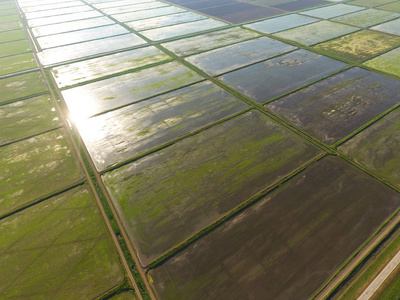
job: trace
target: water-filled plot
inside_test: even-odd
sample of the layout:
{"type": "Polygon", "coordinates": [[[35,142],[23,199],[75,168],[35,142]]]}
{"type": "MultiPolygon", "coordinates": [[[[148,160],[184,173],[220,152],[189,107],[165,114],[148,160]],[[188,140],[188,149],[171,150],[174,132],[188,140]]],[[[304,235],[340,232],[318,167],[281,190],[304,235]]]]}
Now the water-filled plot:
{"type": "Polygon", "coordinates": [[[54,16],[48,16],[41,18],[37,18],[30,20],[28,18],[28,25],[31,27],[36,27],[48,25],[73,21],[94,18],[103,16],[101,13],[93,10],[91,11],[77,12],[69,14],[58,15],[54,16]]]}
{"type": "Polygon", "coordinates": [[[262,62],[228,73],[218,78],[228,85],[246,96],[255,102],[262,103],[301,87],[331,74],[345,68],[347,64],[304,50],[297,50],[293,52],[273,59],[262,62]]]}
{"type": "Polygon", "coordinates": [[[319,21],[319,19],[301,15],[299,14],[290,14],[288,15],[282,16],[261,21],[245,25],[244,26],[251,29],[265,33],[274,33],[285,30],[300,26],[305,25],[319,21]]]}
{"type": "Polygon", "coordinates": [[[364,63],[367,66],[378,70],[381,71],[400,77],[400,48],[396,48],[396,49],[390,51],[372,59],[364,63]]]}
{"type": "Polygon", "coordinates": [[[391,11],[395,12],[400,13],[400,1],[394,1],[396,2],[391,2],[391,3],[376,7],[383,10],[391,11]]]}
{"type": "Polygon", "coordinates": [[[212,76],[224,73],[271,57],[296,49],[296,47],[275,40],[267,37],[262,37],[262,38],[251,40],[220,48],[199,54],[187,57],[185,60],[194,65],[212,76]]]}
{"type": "Polygon", "coordinates": [[[41,94],[47,91],[44,79],[40,72],[32,72],[25,74],[11,77],[3,79],[0,79],[0,104],[9,102],[13,100],[24,98],[31,95],[41,94]]]}
{"type": "Polygon", "coordinates": [[[323,5],[330,4],[330,2],[321,0],[299,0],[295,1],[292,1],[275,5],[272,7],[288,11],[296,11],[304,9],[323,5]]]}
{"type": "Polygon", "coordinates": [[[140,33],[146,37],[152,40],[156,41],[171,38],[194,33],[225,26],[227,25],[226,23],[212,19],[205,19],[186,23],[180,24],[159,28],[142,31],[140,33]]]}
{"type": "Polygon", "coordinates": [[[88,81],[118,73],[143,67],[147,65],[165,62],[172,59],[172,58],[160,50],[153,46],[133,50],[121,52],[97,58],[90,59],[53,68],[51,71],[57,83],[58,87],[63,88],[88,81]]]}
{"type": "Polygon", "coordinates": [[[90,19],[73,21],[69,22],[54,24],[41,26],[32,28],[32,32],[36,37],[49,35],[58,34],[71,31],[103,26],[112,24],[116,24],[112,20],[108,18],[103,16],[104,17],[99,17],[90,19]]]}
{"type": "Polygon", "coordinates": [[[393,0],[354,0],[347,3],[350,4],[359,5],[367,7],[373,7],[382,5],[393,2],[393,0]]]}
{"type": "Polygon", "coordinates": [[[399,102],[400,98],[399,92],[400,88],[400,81],[369,71],[357,68],[352,68],[316,83],[278,100],[267,104],[266,108],[272,111],[301,129],[325,143],[332,145],[347,136],[360,127],[373,119],[399,102]]]}
{"type": "Polygon", "coordinates": [[[102,27],[85,29],[64,33],[47,36],[36,38],[41,48],[44,49],[62,46],[83,42],[105,38],[129,33],[129,31],[121,26],[116,24],[111,25],[103,26],[102,27]]]}
{"type": "Polygon", "coordinates": [[[186,11],[186,10],[177,7],[171,6],[165,6],[167,7],[162,7],[151,9],[130,12],[113,15],[113,17],[117,20],[121,22],[125,22],[134,21],[152,18],[173,14],[182,13],[186,11]]]}
{"type": "Polygon", "coordinates": [[[315,48],[344,59],[357,62],[361,62],[366,60],[381,53],[383,53],[400,45],[400,37],[374,31],[364,30],[341,37],[315,46],[315,48]]]}
{"type": "Polygon", "coordinates": [[[194,83],[205,79],[193,71],[177,62],[172,62],[165,64],[118,76],[62,91],[63,96],[72,115],[75,120],[88,117],[135,102],[194,83]]]}
{"type": "Polygon", "coordinates": [[[400,158],[398,154],[400,136],[400,111],[397,109],[392,112],[357,135],[342,145],[339,150],[369,170],[388,181],[392,184],[399,188],[400,186],[400,174],[399,170],[400,158]]]}
{"type": "Polygon", "coordinates": [[[150,1],[152,2],[140,3],[133,3],[132,5],[117,7],[102,9],[102,11],[106,13],[115,17],[119,14],[130,12],[134,12],[147,10],[164,7],[169,6],[167,3],[159,1],[150,1]]]}
{"type": "Polygon", "coordinates": [[[1,238],[0,252],[1,258],[0,265],[2,271],[0,275],[0,297],[5,299],[14,297],[29,298],[59,298],[66,299],[95,298],[113,288],[123,281],[124,275],[119,260],[93,196],[87,186],[83,185],[46,200],[0,221],[1,238]]]}
{"type": "Polygon", "coordinates": [[[0,148],[0,162],[2,166],[2,171],[0,175],[0,216],[8,213],[34,200],[55,192],[82,179],[83,175],[82,171],[76,156],[73,152],[65,131],[61,129],[59,129],[45,133],[0,148]]]}
{"type": "Polygon", "coordinates": [[[400,19],[396,19],[373,27],[371,29],[387,33],[395,35],[400,35],[400,19]]]}
{"type": "Polygon", "coordinates": [[[248,105],[210,82],[203,82],[155,97],[100,116],[91,118],[77,123],[78,129],[98,170],[103,170],[111,166],[149,151],[186,134],[246,109],[248,105]]]}
{"type": "Polygon", "coordinates": [[[365,9],[365,8],[358,6],[343,4],[334,4],[334,5],[322,7],[323,8],[318,8],[300,12],[303,14],[309,15],[310,16],[319,18],[328,19],[351,13],[365,9]]]}
{"type": "Polygon", "coordinates": [[[35,12],[25,13],[26,19],[31,20],[39,18],[52,17],[60,15],[63,15],[77,13],[88,11],[93,11],[93,10],[90,6],[82,5],[80,6],[75,6],[66,8],[52,9],[48,10],[50,9],[35,12]]]}
{"type": "Polygon", "coordinates": [[[246,40],[254,38],[261,36],[260,35],[251,31],[239,28],[232,28],[204,34],[193,37],[186,38],[162,44],[162,46],[180,56],[185,56],[196,53],[209,50],[220,47],[240,42],[246,40]]]}
{"type": "Polygon", "coordinates": [[[263,7],[258,5],[254,5],[249,3],[235,2],[235,3],[201,9],[198,10],[199,12],[207,14],[232,23],[239,23],[268,17],[285,13],[285,11],[276,8],[268,7],[263,7]]]}
{"type": "Polygon", "coordinates": [[[400,17],[400,14],[395,12],[385,11],[377,9],[366,9],[368,10],[359,11],[354,13],[341,16],[333,19],[333,20],[337,21],[351,25],[363,27],[368,27],[387,21],[400,17]]]}
{"type": "Polygon", "coordinates": [[[60,121],[58,120],[58,116],[55,112],[54,106],[49,96],[48,95],[44,95],[20,101],[17,101],[12,103],[0,106],[0,145],[2,145],[53,129],[60,126],[60,121]]]}
{"type": "Polygon", "coordinates": [[[29,3],[25,5],[23,4],[20,5],[21,9],[24,13],[29,13],[42,11],[49,10],[53,10],[66,8],[83,6],[87,6],[80,1],[69,1],[67,2],[51,4],[43,4],[29,5],[29,3]]]}
{"type": "Polygon", "coordinates": [[[102,177],[119,214],[137,251],[142,264],[146,265],[163,253],[214,221],[261,190],[283,177],[311,159],[320,154],[320,150],[269,119],[257,111],[251,111],[179,142],[169,147],[107,173],[102,177]]]}
{"type": "Polygon", "coordinates": [[[69,45],[46,49],[38,54],[41,63],[46,66],[54,65],[99,54],[115,51],[146,44],[146,41],[134,34],[130,33],[121,35],[109,37],[97,40],[90,41],[69,45]]]}
{"type": "Polygon", "coordinates": [[[336,37],[342,36],[359,30],[359,28],[352,26],[323,20],[325,21],[322,21],[306,25],[294,28],[279,32],[275,34],[278,37],[294,41],[308,46],[332,39],[336,37]]]}
{"type": "Polygon", "coordinates": [[[152,29],[168,26],[175,25],[188,22],[197,21],[202,19],[206,19],[206,16],[191,12],[183,12],[180,13],[163,16],[142,20],[127,22],[127,26],[137,31],[140,31],[152,29]]]}
{"type": "Polygon", "coordinates": [[[156,290],[161,299],[198,299],[202,298],[227,299],[309,299],[341,266],[400,206],[400,198],[398,194],[359,170],[334,157],[328,157],[314,164],[293,178],[273,193],[266,196],[258,202],[221,226],[186,248],[150,273],[156,290]]]}

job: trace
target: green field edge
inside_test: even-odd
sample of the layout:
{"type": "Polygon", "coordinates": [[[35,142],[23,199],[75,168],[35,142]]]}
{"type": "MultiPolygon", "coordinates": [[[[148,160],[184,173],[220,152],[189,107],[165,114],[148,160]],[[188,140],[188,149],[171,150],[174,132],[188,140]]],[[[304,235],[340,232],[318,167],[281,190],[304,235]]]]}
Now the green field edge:
{"type": "Polygon", "coordinates": [[[326,299],[349,299],[347,295],[358,294],[362,291],[359,290],[364,286],[368,286],[371,281],[377,276],[384,267],[388,260],[390,260],[400,250],[400,235],[398,235],[398,231],[400,228],[400,222],[398,222],[388,234],[383,237],[376,245],[351,271],[341,282],[334,287],[326,299]],[[374,258],[375,253],[379,252],[379,254],[374,258]],[[344,287],[349,283],[348,287],[344,287]],[[386,241],[389,244],[385,245],[386,241]],[[364,270],[361,269],[365,266],[364,270]],[[382,250],[381,247],[385,247],[382,250]],[[369,260],[373,259],[373,261],[369,260]]]}

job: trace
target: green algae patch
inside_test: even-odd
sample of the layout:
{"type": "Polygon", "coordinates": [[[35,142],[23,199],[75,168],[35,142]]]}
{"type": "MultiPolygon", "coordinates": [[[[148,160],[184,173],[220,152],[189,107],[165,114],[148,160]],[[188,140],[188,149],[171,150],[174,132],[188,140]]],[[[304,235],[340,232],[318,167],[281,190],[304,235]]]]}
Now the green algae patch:
{"type": "Polygon", "coordinates": [[[131,73],[126,74],[106,79],[63,91],[62,94],[74,119],[77,120],[110,110],[125,105],[166,92],[203,80],[203,78],[195,72],[179,63],[175,61],[169,63],[131,73]]]}
{"type": "Polygon", "coordinates": [[[351,33],[360,29],[352,26],[337,23],[329,21],[321,21],[318,22],[295,28],[287,30],[274,34],[278,37],[290,40],[292,40],[305,45],[311,45],[335,38],[336,37],[351,33]]]}
{"type": "Polygon", "coordinates": [[[400,48],[396,48],[396,49],[390,51],[370,60],[364,63],[367,66],[381,71],[395,75],[400,77],[400,48]]]}
{"type": "Polygon", "coordinates": [[[296,47],[275,40],[267,37],[262,37],[262,38],[251,40],[220,48],[185,58],[188,62],[203,70],[211,76],[224,73],[253,63],[259,61],[296,49],[296,47]]]}
{"type": "Polygon", "coordinates": [[[393,2],[393,0],[356,0],[354,1],[348,2],[348,4],[361,5],[359,6],[373,7],[389,3],[393,2]]]}
{"type": "Polygon", "coordinates": [[[149,151],[173,140],[183,135],[194,131],[248,108],[246,104],[224,90],[209,82],[203,82],[134,104],[124,108],[77,123],[78,129],[98,170],[102,170],[149,151]]]}
{"type": "Polygon", "coordinates": [[[328,157],[319,161],[291,179],[275,191],[190,245],[161,265],[150,271],[155,289],[161,299],[199,299],[206,298],[221,299],[310,299],[319,288],[334,275],[342,265],[400,206],[400,196],[394,191],[347,163],[335,157],[328,157]]]}
{"type": "Polygon", "coordinates": [[[258,22],[253,23],[245,25],[244,26],[251,29],[265,33],[273,33],[285,30],[304,25],[312,23],[319,21],[319,19],[301,15],[299,14],[288,14],[288,15],[272,18],[258,22]]]}
{"type": "Polygon", "coordinates": [[[261,36],[260,35],[251,31],[239,28],[230,28],[225,30],[217,31],[193,37],[183,39],[175,41],[162,44],[161,45],[171,51],[180,56],[184,56],[228,45],[238,42],[257,37],[261,36]]]}
{"type": "Polygon", "coordinates": [[[35,59],[32,53],[24,53],[26,54],[21,54],[13,56],[6,57],[0,58],[0,76],[12,73],[18,72],[35,68],[37,68],[37,64],[35,59]]]}
{"type": "Polygon", "coordinates": [[[0,104],[32,95],[43,93],[47,91],[44,79],[40,72],[33,72],[31,73],[25,74],[11,77],[3,79],[0,79],[0,104]]]}
{"type": "Polygon", "coordinates": [[[391,11],[395,12],[400,13],[400,1],[398,1],[391,3],[387,4],[377,7],[378,8],[384,10],[391,11]]]}
{"type": "Polygon", "coordinates": [[[345,68],[347,64],[304,50],[297,50],[288,54],[269,60],[262,62],[231,72],[219,77],[223,82],[258,103],[262,103],[301,87],[345,68]]]}
{"type": "Polygon", "coordinates": [[[166,251],[180,243],[251,197],[321,153],[318,149],[299,138],[285,128],[278,125],[257,111],[252,111],[178,142],[173,145],[103,175],[103,179],[131,240],[137,251],[142,264],[146,265],[166,251]]]}
{"type": "Polygon", "coordinates": [[[358,163],[379,176],[385,179],[398,188],[400,188],[400,171],[399,167],[400,161],[400,157],[398,154],[398,150],[400,146],[400,110],[397,109],[367,128],[339,147],[339,151],[345,154],[358,163]]]}
{"type": "Polygon", "coordinates": [[[31,50],[30,46],[27,40],[21,40],[19,41],[14,41],[1,44],[0,51],[0,57],[7,56],[24,53],[32,51],[31,50]]]}
{"type": "Polygon", "coordinates": [[[77,158],[74,154],[71,146],[66,138],[66,131],[60,129],[52,131],[2,147],[0,147],[0,162],[2,169],[0,176],[0,215],[8,213],[38,198],[48,195],[75,183],[83,178],[83,174],[77,158]]]}
{"type": "Polygon", "coordinates": [[[375,9],[366,9],[368,10],[361,11],[346,15],[338,17],[332,20],[356,26],[364,27],[368,27],[400,17],[400,14],[395,12],[391,12],[375,9]]]}
{"type": "Polygon", "coordinates": [[[60,126],[60,123],[53,104],[49,96],[46,95],[37,97],[0,106],[0,145],[6,144],[17,140],[29,137],[60,126]]]}
{"type": "Polygon", "coordinates": [[[323,51],[344,59],[356,62],[362,62],[372,57],[396,47],[400,45],[400,37],[392,36],[387,34],[366,30],[358,32],[315,46],[315,49],[323,51]]]}
{"type": "Polygon", "coordinates": [[[14,41],[24,39],[26,39],[26,34],[25,36],[24,30],[20,29],[16,30],[14,30],[2,32],[0,32],[0,43],[2,43],[14,41]]]}
{"type": "Polygon", "coordinates": [[[52,73],[56,80],[57,84],[60,88],[96,79],[101,77],[142,67],[147,65],[161,62],[171,60],[172,58],[155,47],[153,46],[114,54],[103,57],[85,60],[85,61],[74,63],[53,68],[52,73]]]}
{"type": "Polygon", "coordinates": [[[363,125],[390,108],[400,102],[400,81],[391,78],[358,68],[353,68],[337,74],[268,104],[267,108],[306,132],[327,144],[331,145],[344,138],[363,125]]]}
{"type": "Polygon", "coordinates": [[[0,221],[0,254],[2,258],[0,262],[0,298],[47,299],[51,298],[64,299],[93,299],[113,288],[123,281],[124,277],[117,253],[114,247],[98,208],[90,191],[86,186],[81,186],[63,193],[6,218],[0,221]]]}

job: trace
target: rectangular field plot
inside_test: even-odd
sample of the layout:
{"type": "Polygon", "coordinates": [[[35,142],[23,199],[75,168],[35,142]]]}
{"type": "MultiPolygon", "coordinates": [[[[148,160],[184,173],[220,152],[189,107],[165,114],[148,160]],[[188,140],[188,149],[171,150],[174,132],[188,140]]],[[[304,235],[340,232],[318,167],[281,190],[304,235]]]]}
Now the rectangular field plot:
{"type": "Polygon", "coordinates": [[[217,31],[193,37],[183,39],[175,41],[162,44],[162,46],[180,56],[184,56],[224,46],[260,36],[259,34],[246,30],[239,28],[232,28],[224,30],[217,31]]]}
{"type": "Polygon", "coordinates": [[[400,17],[399,13],[392,12],[375,9],[369,9],[338,17],[333,20],[345,23],[356,26],[365,27],[373,26],[374,25],[400,17]]]}
{"type": "Polygon", "coordinates": [[[4,105],[0,105],[0,145],[2,145],[24,138],[52,129],[61,126],[57,115],[55,112],[54,106],[49,96],[47,95],[37,97],[28,99],[23,101],[19,101],[4,105]]]}
{"type": "Polygon", "coordinates": [[[400,19],[396,19],[396,20],[391,21],[372,27],[371,29],[395,35],[400,35],[400,19]]]}
{"type": "Polygon", "coordinates": [[[41,37],[37,38],[37,40],[41,48],[43,49],[62,46],[66,45],[94,40],[113,36],[125,34],[129,33],[129,31],[121,26],[116,24],[112,25],[104,26],[98,28],[94,28],[86,29],[70,32],[60,34],[41,37]]]}
{"type": "Polygon", "coordinates": [[[24,39],[26,39],[26,34],[25,36],[24,30],[20,29],[16,30],[14,30],[2,32],[0,32],[0,43],[2,43],[14,41],[24,39]]]}
{"type": "Polygon", "coordinates": [[[79,12],[68,14],[51,16],[42,18],[38,18],[30,20],[28,18],[28,25],[31,27],[36,27],[48,25],[61,23],[87,19],[104,16],[101,13],[93,10],[91,11],[79,12]]]}
{"type": "Polygon", "coordinates": [[[344,36],[340,38],[323,43],[315,46],[316,49],[324,51],[336,56],[349,60],[357,62],[361,62],[366,60],[381,53],[383,53],[400,45],[400,37],[374,31],[364,30],[344,36]]]}
{"type": "Polygon", "coordinates": [[[293,178],[277,190],[197,241],[149,273],[161,299],[274,299],[278,300],[297,299],[310,299],[313,295],[367,239],[376,231],[383,222],[391,216],[400,205],[400,197],[392,190],[341,160],[330,156],[314,164],[293,178]]]}
{"type": "Polygon", "coordinates": [[[314,81],[345,68],[347,65],[341,62],[303,50],[297,50],[291,53],[235,71],[231,72],[219,77],[223,82],[255,101],[261,103],[294,90],[314,81]]]}
{"type": "Polygon", "coordinates": [[[400,146],[400,113],[399,109],[397,109],[388,115],[361,132],[338,148],[343,153],[369,170],[388,181],[400,189],[400,171],[399,166],[400,162],[400,158],[398,150],[400,146]]]}
{"type": "Polygon", "coordinates": [[[134,4],[126,6],[116,7],[104,9],[101,10],[106,13],[115,17],[119,14],[130,12],[134,12],[147,10],[164,7],[171,6],[168,4],[163,2],[157,1],[152,1],[150,2],[134,4]]]}
{"type": "Polygon", "coordinates": [[[400,77],[400,48],[396,48],[396,49],[390,51],[370,60],[363,64],[365,64],[365,65],[378,70],[389,73],[396,76],[400,77]]]}
{"type": "Polygon", "coordinates": [[[357,31],[359,28],[347,25],[324,20],[322,21],[287,30],[274,34],[278,37],[290,40],[309,46],[315,44],[357,31]]]}
{"type": "Polygon", "coordinates": [[[103,179],[132,242],[137,250],[141,263],[145,265],[217,219],[261,190],[267,187],[319,154],[319,150],[272,121],[257,111],[252,111],[183,140],[169,147],[107,173],[103,175],[103,179]]]}
{"type": "Polygon", "coordinates": [[[114,15],[113,16],[115,19],[121,22],[125,22],[134,21],[152,18],[168,15],[186,12],[184,9],[172,6],[166,6],[168,7],[163,7],[145,10],[128,12],[114,15]]]}
{"type": "Polygon", "coordinates": [[[251,29],[265,33],[273,33],[285,30],[319,21],[318,19],[307,16],[296,14],[290,14],[288,15],[282,16],[266,20],[245,25],[244,26],[251,29]]]}
{"type": "Polygon", "coordinates": [[[266,105],[266,108],[272,111],[301,129],[324,142],[331,145],[344,138],[352,132],[399,102],[400,102],[400,81],[358,68],[352,68],[314,84],[299,91],[277,100],[266,105]]]}
{"type": "Polygon", "coordinates": [[[20,21],[16,21],[14,22],[0,23],[0,33],[1,31],[12,30],[22,28],[22,23],[20,21]]]}
{"type": "Polygon", "coordinates": [[[121,72],[127,71],[133,69],[142,67],[151,64],[165,62],[172,59],[172,58],[160,50],[153,46],[122,52],[110,55],[69,64],[53,68],[51,72],[55,77],[58,87],[63,88],[76,84],[121,72]]]}
{"type": "Polygon", "coordinates": [[[13,55],[30,52],[31,51],[30,46],[27,40],[20,40],[18,41],[14,41],[1,44],[0,51],[0,57],[8,56],[13,55]]]}
{"type": "Polygon", "coordinates": [[[358,6],[343,4],[334,4],[334,5],[322,7],[323,8],[316,8],[311,10],[303,11],[300,13],[305,14],[314,17],[322,18],[324,19],[328,19],[351,13],[365,9],[365,8],[358,6]]]}
{"type": "Polygon", "coordinates": [[[226,26],[228,24],[212,19],[206,19],[202,20],[180,24],[159,28],[142,31],[140,33],[150,39],[156,41],[176,37],[184,35],[203,31],[220,27],[226,26]]]}
{"type": "Polygon", "coordinates": [[[40,18],[51,17],[61,15],[71,14],[83,12],[87,11],[91,11],[94,10],[90,7],[85,5],[86,6],[81,5],[83,6],[77,6],[66,8],[48,10],[38,11],[37,12],[25,13],[26,18],[27,20],[31,20],[40,18]]]}
{"type": "Polygon", "coordinates": [[[263,37],[258,39],[243,42],[217,49],[191,56],[186,58],[187,61],[206,72],[208,74],[213,76],[219,74],[259,61],[296,49],[296,47],[277,41],[267,37],[263,37]]]}
{"type": "Polygon", "coordinates": [[[5,103],[32,95],[43,93],[47,91],[44,79],[40,72],[33,72],[22,75],[15,76],[3,79],[0,80],[0,104],[5,103]]]}
{"type": "Polygon", "coordinates": [[[74,21],[56,24],[47,25],[38,27],[32,28],[32,32],[36,37],[49,35],[58,34],[71,31],[103,26],[112,24],[116,24],[112,20],[106,17],[99,17],[90,19],[74,21]]]}
{"type": "Polygon", "coordinates": [[[5,146],[0,148],[0,163],[2,167],[2,171],[0,174],[0,215],[3,215],[40,197],[45,196],[60,189],[64,188],[82,179],[83,175],[79,162],[73,152],[73,150],[66,138],[66,131],[59,129],[5,146]]]}
{"type": "Polygon", "coordinates": [[[210,82],[203,82],[143,101],[115,111],[77,123],[78,128],[83,139],[98,170],[103,170],[115,164],[120,163],[175,139],[182,135],[203,127],[247,108],[246,104],[210,82]]]}
{"type": "Polygon", "coordinates": [[[28,299],[94,299],[123,282],[124,275],[115,249],[92,195],[86,186],[80,186],[44,201],[0,221],[0,254],[2,258],[0,262],[0,298],[5,299],[15,298],[28,299]]]}
{"type": "Polygon", "coordinates": [[[35,59],[32,53],[24,53],[26,54],[21,54],[13,56],[6,57],[0,58],[0,76],[17,72],[36,68],[37,66],[35,59]]]}
{"type": "Polygon", "coordinates": [[[202,15],[191,12],[182,12],[184,13],[173,14],[165,16],[161,16],[159,17],[136,21],[126,23],[128,26],[137,31],[147,30],[152,29],[173,25],[200,20],[202,19],[206,19],[206,17],[202,15]]]}
{"type": "Polygon", "coordinates": [[[186,67],[176,62],[172,62],[165,64],[135,72],[106,79],[78,87],[62,91],[63,96],[74,119],[77,120],[95,115],[109,110],[145,99],[166,92],[203,80],[203,77],[186,67]]]}
{"type": "Polygon", "coordinates": [[[47,66],[57,64],[91,56],[113,51],[125,49],[131,47],[138,46],[146,43],[144,40],[136,35],[130,33],[117,36],[114,36],[92,41],[85,42],[48,49],[38,53],[39,58],[42,63],[47,66]]]}

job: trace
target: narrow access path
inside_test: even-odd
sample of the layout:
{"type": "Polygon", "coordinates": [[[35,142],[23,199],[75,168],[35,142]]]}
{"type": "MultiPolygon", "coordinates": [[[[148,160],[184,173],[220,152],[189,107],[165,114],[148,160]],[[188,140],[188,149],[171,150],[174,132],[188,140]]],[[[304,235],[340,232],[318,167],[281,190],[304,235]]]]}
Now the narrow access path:
{"type": "Polygon", "coordinates": [[[393,258],[379,274],[358,298],[357,300],[367,300],[371,298],[380,287],[383,283],[397,267],[400,263],[400,250],[393,258]]]}

